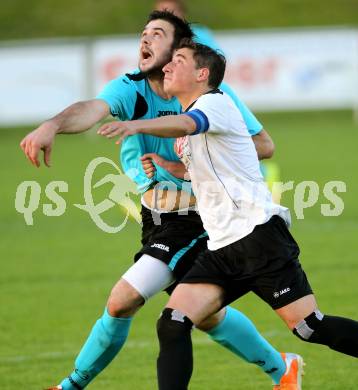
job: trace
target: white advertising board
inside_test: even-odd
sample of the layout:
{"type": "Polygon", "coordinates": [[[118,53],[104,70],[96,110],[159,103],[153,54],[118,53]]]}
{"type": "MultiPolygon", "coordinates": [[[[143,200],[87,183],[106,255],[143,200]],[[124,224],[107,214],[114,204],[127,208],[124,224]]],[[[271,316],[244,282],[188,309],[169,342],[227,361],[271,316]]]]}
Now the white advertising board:
{"type": "Polygon", "coordinates": [[[85,99],[85,76],[86,66],[85,47],[81,45],[44,45],[34,46],[19,46],[0,48],[0,84],[1,88],[0,103],[0,123],[4,125],[11,124],[24,124],[35,123],[50,117],[75,101],[85,99]]]}
{"type": "Polygon", "coordinates": [[[293,31],[285,31],[250,34],[229,35],[221,36],[218,39],[227,57],[228,66],[225,79],[253,109],[262,110],[341,108],[346,107],[352,107],[358,90],[358,31],[339,30],[293,31]]]}
{"type": "MultiPolygon", "coordinates": [[[[217,39],[227,58],[227,70],[225,79],[248,105],[257,110],[315,109],[352,107],[357,96],[358,84],[358,32],[354,30],[338,30],[269,31],[264,33],[240,33],[218,34],[217,39]]],[[[135,69],[137,64],[138,39],[119,40],[99,40],[95,45],[94,55],[95,73],[95,89],[96,93],[110,80],[116,76],[135,69]]]]}
{"type": "Polygon", "coordinates": [[[138,38],[117,39],[113,38],[114,39],[105,39],[95,41],[93,46],[94,92],[97,94],[103,87],[106,83],[124,73],[133,71],[137,66],[138,61],[139,43],[138,38]]]}
{"type": "MultiPolygon", "coordinates": [[[[358,106],[358,30],[350,29],[304,29],[251,32],[240,31],[217,34],[217,39],[227,57],[227,70],[225,79],[245,102],[254,110],[271,111],[273,110],[351,108],[358,106]]],[[[0,125],[35,123],[39,122],[53,115],[75,101],[94,97],[108,81],[137,67],[138,51],[138,37],[116,37],[89,41],[73,41],[69,42],[49,41],[45,44],[25,43],[0,47],[0,125]]]]}

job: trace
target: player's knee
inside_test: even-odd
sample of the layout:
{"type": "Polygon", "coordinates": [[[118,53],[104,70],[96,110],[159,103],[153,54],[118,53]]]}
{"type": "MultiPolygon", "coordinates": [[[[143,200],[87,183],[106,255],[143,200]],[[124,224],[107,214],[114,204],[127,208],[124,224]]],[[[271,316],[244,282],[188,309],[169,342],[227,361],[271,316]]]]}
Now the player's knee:
{"type": "Polygon", "coordinates": [[[310,314],[302,320],[295,324],[292,330],[295,335],[302,340],[308,342],[317,342],[315,340],[319,333],[318,331],[324,316],[317,308],[315,311],[310,314]]]}
{"type": "Polygon", "coordinates": [[[199,324],[195,326],[202,331],[207,332],[211,330],[217,326],[224,319],[225,315],[225,309],[222,309],[218,312],[213,314],[206,319],[199,324]]]}
{"type": "Polygon", "coordinates": [[[179,311],[174,309],[166,308],[162,312],[161,316],[157,322],[157,332],[159,340],[161,345],[178,341],[182,340],[184,336],[189,335],[193,325],[190,319],[183,314],[179,311]]]}
{"type": "Polygon", "coordinates": [[[354,357],[358,357],[358,342],[357,338],[358,326],[358,322],[347,318],[328,315],[324,315],[316,309],[315,311],[297,324],[293,332],[301,339],[308,342],[325,345],[334,350],[354,357]]]}
{"type": "Polygon", "coordinates": [[[142,302],[130,301],[132,302],[124,301],[119,301],[115,299],[110,299],[108,300],[107,307],[108,313],[113,317],[121,318],[124,317],[132,317],[140,308],[144,303],[144,299],[142,302]]]}
{"type": "Polygon", "coordinates": [[[118,283],[112,290],[107,303],[107,309],[109,314],[114,317],[130,317],[134,315],[145,302],[143,297],[132,287],[126,282],[126,284],[118,283]]]}

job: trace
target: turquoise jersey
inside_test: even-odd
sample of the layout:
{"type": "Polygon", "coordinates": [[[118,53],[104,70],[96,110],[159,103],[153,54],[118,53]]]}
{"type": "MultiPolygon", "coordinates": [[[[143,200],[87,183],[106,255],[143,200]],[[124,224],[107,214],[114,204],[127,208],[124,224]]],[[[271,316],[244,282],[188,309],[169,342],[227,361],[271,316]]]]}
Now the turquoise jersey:
{"type": "MultiPolygon", "coordinates": [[[[157,95],[151,88],[146,78],[137,70],[132,73],[122,76],[109,82],[99,94],[97,98],[105,101],[109,105],[112,116],[120,120],[151,119],[166,115],[176,115],[181,113],[181,107],[179,101],[175,98],[166,100],[157,95]]],[[[137,188],[140,193],[144,193],[147,190],[156,182],[169,182],[171,187],[188,190],[188,185],[182,186],[184,181],[175,177],[163,168],[156,166],[156,172],[154,177],[150,179],[146,177],[139,158],[146,153],[155,153],[170,161],[180,161],[174,150],[174,145],[175,139],[171,138],[161,138],[149,135],[137,134],[126,138],[123,142],[120,153],[120,160],[125,173],[137,184],[137,188]]],[[[229,94],[236,104],[240,111],[251,135],[257,134],[263,128],[260,123],[243,102],[242,103],[229,86],[223,83],[220,88],[225,92],[229,94]]]]}
{"type": "MultiPolygon", "coordinates": [[[[151,88],[147,80],[138,70],[133,73],[125,75],[113,80],[107,84],[97,98],[105,100],[110,107],[111,115],[121,120],[151,119],[166,115],[176,115],[181,113],[181,107],[179,101],[175,98],[166,100],[157,95],[151,88]]],[[[155,182],[159,182],[168,181],[175,184],[177,188],[181,189],[183,180],[176,178],[167,171],[156,165],[156,173],[154,177],[150,179],[146,177],[140,159],[141,156],[146,153],[156,153],[167,160],[176,161],[180,161],[174,151],[174,138],[161,138],[149,135],[137,134],[126,138],[121,144],[120,158],[122,166],[126,174],[137,184],[137,188],[140,193],[144,193],[155,182]]]]}

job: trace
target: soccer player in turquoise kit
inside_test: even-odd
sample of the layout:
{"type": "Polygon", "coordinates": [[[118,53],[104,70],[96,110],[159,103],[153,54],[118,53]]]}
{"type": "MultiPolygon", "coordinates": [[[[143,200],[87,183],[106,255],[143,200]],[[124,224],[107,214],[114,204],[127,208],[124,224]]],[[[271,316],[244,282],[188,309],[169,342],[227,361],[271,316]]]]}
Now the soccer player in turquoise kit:
{"type": "MultiPolygon", "coordinates": [[[[136,262],[121,278],[113,288],[102,317],[98,319],[76,360],[74,371],[54,389],[82,389],[112,361],[126,341],[133,316],[150,297],[174,284],[190,269],[197,254],[206,248],[207,235],[196,212],[192,210],[191,194],[186,212],[160,212],[161,225],[155,225],[152,220],[156,210],[151,207],[151,195],[155,192],[156,182],[173,182],[179,191],[183,187],[183,180],[178,179],[158,165],[155,177],[148,179],[142,168],[140,157],[147,152],[158,153],[174,165],[182,166],[173,150],[174,140],[140,135],[128,139],[122,144],[121,159],[123,168],[137,184],[142,196],[142,215],[143,221],[142,248],[135,257],[136,262]]],[[[162,67],[171,59],[172,51],[183,37],[191,38],[192,33],[186,22],[167,12],[152,12],[141,37],[139,71],[121,77],[109,83],[96,99],[75,103],[53,118],[45,122],[22,140],[21,146],[27,157],[34,165],[39,166],[39,153],[43,149],[45,162],[49,166],[51,150],[56,134],[83,132],[110,114],[121,120],[145,119],[171,114],[180,114],[181,108],[178,101],[163,92],[163,78],[162,67]]],[[[249,362],[256,363],[278,384],[286,371],[286,361],[259,334],[249,319],[235,309],[227,307],[197,326],[209,334],[213,339],[249,362]]],[[[260,133],[254,137],[259,154],[265,156],[266,145],[271,145],[260,124],[245,106],[241,105],[240,109],[252,134],[260,133]]],[[[165,198],[170,192],[162,190],[165,198]]]]}

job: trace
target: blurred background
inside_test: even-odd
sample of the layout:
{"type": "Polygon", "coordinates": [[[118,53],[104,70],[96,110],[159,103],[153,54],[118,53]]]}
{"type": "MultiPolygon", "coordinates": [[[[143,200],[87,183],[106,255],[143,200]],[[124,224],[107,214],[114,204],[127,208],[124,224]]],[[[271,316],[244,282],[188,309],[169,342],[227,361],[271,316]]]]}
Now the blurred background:
{"type": "MultiPolygon", "coordinates": [[[[73,205],[84,203],[83,180],[85,170],[91,160],[102,155],[117,162],[118,150],[113,143],[96,137],[93,129],[90,134],[58,137],[53,151],[52,168],[34,169],[25,159],[18,145],[26,133],[73,102],[94,97],[109,80],[136,67],[139,35],[154,4],[150,1],[104,1],[2,0],[0,15],[0,154],[1,161],[0,246],[0,389],[40,389],[57,383],[70,372],[75,357],[95,319],[100,316],[111,286],[131,264],[133,255],[139,248],[140,226],[131,219],[118,234],[109,234],[99,229],[88,215],[73,205]],[[33,213],[33,225],[27,224],[22,213],[15,209],[16,192],[23,181],[37,182],[36,191],[27,191],[26,204],[35,192],[38,196],[33,213]],[[46,216],[46,208],[54,207],[47,186],[54,181],[65,181],[69,188],[61,194],[66,207],[60,215],[46,216]]],[[[291,208],[294,234],[301,247],[301,260],[319,300],[321,311],[358,319],[357,296],[358,179],[358,2],[354,0],[309,1],[305,0],[241,0],[199,1],[186,2],[187,20],[208,27],[229,60],[226,79],[248,105],[272,136],[276,145],[273,176],[285,183],[292,182],[291,189],[283,194],[281,202],[291,208]],[[327,188],[330,182],[342,182],[333,189],[345,207],[338,213],[327,188]],[[301,197],[307,208],[297,211],[293,202],[301,197]],[[331,211],[325,217],[322,209],[331,211]]],[[[304,389],[357,389],[358,373],[355,360],[332,352],[324,347],[304,344],[296,340],[269,308],[250,293],[237,303],[237,307],[253,319],[259,329],[278,349],[301,353],[307,361],[304,389]]],[[[122,355],[91,386],[95,389],[147,390],[156,388],[155,363],[157,348],[155,322],[167,297],[163,293],[146,305],[138,315],[122,355]]],[[[195,369],[191,389],[269,389],[271,383],[254,367],[249,367],[208,341],[204,335],[195,332],[195,369]]],[[[110,225],[118,225],[126,218],[121,209],[114,207],[101,216],[110,225]]],[[[108,184],[93,192],[96,203],[106,199],[112,187],[108,184]]]]}
{"type": "MultiPolygon", "coordinates": [[[[357,31],[358,7],[356,1],[329,1],[323,5],[319,1],[309,2],[291,0],[266,2],[226,1],[215,3],[187,2],[186,13],[188,20],[213,28],[217,42],[228,58],[226,79],[252,109],[262,111],[329,109],[345,108],[358,110],[358,54],[357,31]]],[[[104,84],[115,77],[136,67],[138,50],[137,39],[152,5],[151,1],[140,1],[131,6],[129,2],[75,2],[66,2],[32,1],[23,3],[5,2],[0,18],[0,83],[2,90],[0,101],[0,125],[11,125],[36,123],[52,115],[74,101],[91,98],[100,91],[104,84]],[[21,105],[21,116],[17,109],[21,105]]]]}

